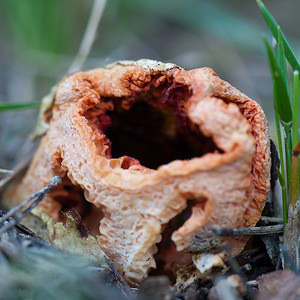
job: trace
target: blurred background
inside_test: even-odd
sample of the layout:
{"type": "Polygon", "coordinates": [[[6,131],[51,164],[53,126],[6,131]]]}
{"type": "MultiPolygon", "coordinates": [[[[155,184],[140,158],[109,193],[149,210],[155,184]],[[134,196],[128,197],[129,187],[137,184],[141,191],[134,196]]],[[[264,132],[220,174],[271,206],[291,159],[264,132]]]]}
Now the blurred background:
{"type": "MultiPolygon", "coordinates": [[[[148,58],[175,63],[188,69],[206,66],[213,68],[220,77],[260,103],[265,111],[271,127],[271,135],[273,136],[272,84],[262,41],[262,33],[271,36],[260,14],[255,0],[123,0],[108,0],[89,56],[82,69],[101,67],[116,60],[148,58]]],[[[93,0],[0,0],[0,103],[26,102],[39,101],[67,72],[79,48],[93,5],[93,0]]],[[[18,110],[0,111],[0,168],[13,168],[19,160],[32,150],[32,145],[27,139],[35,124],[39,108],[18,110]]],[[[299,58],[300,35],[298,14],[300,7],[300,0],[265,0],[264,2],[281,26],[299,58]]]]}

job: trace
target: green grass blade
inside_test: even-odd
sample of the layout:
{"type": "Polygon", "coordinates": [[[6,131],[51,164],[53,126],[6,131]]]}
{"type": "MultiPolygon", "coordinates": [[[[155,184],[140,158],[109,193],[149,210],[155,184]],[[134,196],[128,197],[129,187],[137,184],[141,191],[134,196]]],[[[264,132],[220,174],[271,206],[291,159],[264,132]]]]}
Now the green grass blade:
{"type": "Polygon", "coordinates": [[[292,135],[293,149],[295,146],[299,139],[298,134],[298,126],[299,106],[299,73],[298,71],[294,71],[293,92],[293,116],[292,135]]]}
{"type": "MultiPolygon", "coordinates": [[[[286,225],[288,216],[287,207],[287,203],[286,186],[285,177],[281,174],[285,174],[285,168],[283,154],[283,146],[281,134],[281,129],[280,122],[277,109],[274,109],[275,116],[275,120],[277,136],[279,149],[280,163],[280,165],[281,173],[277,167],[276,168],[279,180],[282,190],[282,200],[283,216],[284,226],[286,225]]],[[[275,108],[275,104],[276,94],[275,85],[273,84],[274,102],[274,106],[275,108]]]]}
{"type": "Polygon", "coordinates": [[[0,111],[12,110],[19,109],[27,109],[36,108],[40,106],[40,102],[14,102],[12,103],[0,103],[0,111]]]}
{"type": "Polygon", "coordinates": [[[282,198],[283,216],[283,220],[284,226],[286,225],[288,216],[287,203],[286,191],[285,180],[284,176],[282,174],[278,168],[276,167],[277,172],[279,181],[282,188],[282,198]]]}
{"type": "MultiPolygon", "coordinates": [[[[278,41],[278,34],[277,36],[278,30],[278,26],[279,26],[274,18],[265,6],[261,0],[257,0],[257,3],[262,14],[265,20],[265,21],[276,40],[278,41]]],[[[300,72],[300,65],[295,55],[288,42],[283,33],[282,34],[282,41],[284,48],[286,57],[293,69],[294,70],[299,70],[300,72]]]]}
{"type": "Polygon", "coordinates": [[[280,185],[283,187],[285,186],[285,181],[284,177],[281,173],[277,166],[276,165],[276,169],[280,185]]]}
{"type": "Polygon", "coordinates": [[[277,63],[280,71],[288,93],[288,98],[289,96],[289,92],[288,79],[286,62],[286,58],[283,44],[282,33],[280,28],[278,25],[277,30],[277,37],[278,35],[277,44],[278,42],[277,48],[275,51],[277,63]]]}
{"type": "Polygon", "coordinates": [[[300,141],[298,141],[298,142],[294,148],[293,147],[292,160],[291,172],[290,191],[290,203],[293,207],[294,208],[299,198],[299,187],[300,189],[299,182],[300,178],[299,169],[299,163],[300,145],[300,141]]]}
{"type": "Polygon", "coordinates": [[[283,151],[283,147],[281,133],[280,121],[279,118],[278,113],[275,109],[275,120],[277,136],[279,149],[280,165],[281,171],[284,175],[285,171],[284,164],[283,151]]]}
{"type": "Polygon", "coordinates": [[[277,110],[280,119],[283,123],[288,124],[292,122],[292,112],[290,103],[288,90],[281,72],[272,50],[266,38],[264,38],[264,43],[266,48],[269,61],[272,74],[274,89],[276,92],[274,95],[274,109],[277,110]]]}
{"type": "MultiPolygon", "coordinates": [[[[283,45],[282,33],[280,28],[278,25],[277,30],[278,43],[276,51],[276,56],[277,62],[282,79],[283,79],[288,96],[286,100],[284,101],[289,105],[291,104],[290,103],[288,79],[285,53],[283,45]]],[[[292,145],[291,128],[292,125],[289,122],[288,124],[284,124],[285,138],[285,145],[286,165],[286,169],[287,183],[286,187],[288,191],[289,189],[291,166],[292,145]]],[[[277,99],[277,103],[284,99],[279,98],[281,99],[277,99]]],[[[292,114],[292,119],[293,117],[293,112],[292,114]]]]}
{"type": "Polygon", "coordinates": [[[284,187],[286,186],[282,187],[282,196],[283,212],[283,221],[284,229],[287,223],[288,217],[287,200],[287,196],[286,187],[284,187]]]}
{"type": "Polygon", "coordinates": [[[291,173],[291,169],[292,151],[292,138],[291,129],[292,125],[291,123],[289,124],[284,124],[285,140],[285,146],[286,164],[286,169],[287,185],[287,189],[289,192],[289,186],[291,173]]]}
{"type": "MultiPolygon", "coordinates": [[[[280,160],[280,168],[282,173],[277,169],[277,172],[280,184],[282,188],[285,188],[285,179],[283,175],[282,174],[285,174],[285,170],[283,152],[283,146],[281,134],[281,129],[279,117],[277,109],[274,109],[275,119],[276,128],[278,143],[279,154],[280,160]]],[[[273,85],[274,100],[275,102],[276,96],[275,86],[273,85]]],[[[286,202],[284,204],[284,198],[282,197],[283,204],[283,208],[288,206],[286,202]]],[[[285,212],[283,210],[283,216],[285,212]]],[[[274,102],[274,107],[275,107],[275,103],[274,102]]]]}

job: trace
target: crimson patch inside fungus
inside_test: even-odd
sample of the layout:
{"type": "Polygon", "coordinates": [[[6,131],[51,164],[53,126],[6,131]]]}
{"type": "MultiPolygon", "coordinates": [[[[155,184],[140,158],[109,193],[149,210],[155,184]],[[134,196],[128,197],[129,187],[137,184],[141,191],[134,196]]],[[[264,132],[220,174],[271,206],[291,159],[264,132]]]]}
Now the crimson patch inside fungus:
{"type": "Polygon", "coordinates": [[[123,156],[128,156],[137,160],[144,166],[152,169],[156,169],[161,165],[166,164],[177,159],[184,160],[202,156],[206,153],[218,151],[221,152],[214,143],[212,139],[203,135],[197,125],[193,124],[189,119],[186,112],[186,107],[187,99],[191,96],[187,86],[179,84],[163,84],[157,87],[152,86],[147,90],[139,95],[132,101],[127,101],[125,107],[123,99],[109,99],[113,104],[113,109],[106,111],[105,115],[101,115],[102,128],[109,141],[111,157],[116,158],[123,156]]]}

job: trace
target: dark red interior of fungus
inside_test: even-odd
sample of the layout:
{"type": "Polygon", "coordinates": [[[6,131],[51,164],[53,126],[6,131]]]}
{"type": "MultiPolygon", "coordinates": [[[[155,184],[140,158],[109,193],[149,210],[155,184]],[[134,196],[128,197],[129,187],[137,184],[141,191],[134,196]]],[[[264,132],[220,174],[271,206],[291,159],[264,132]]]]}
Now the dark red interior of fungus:
{"type": "Polygon", "coordinates": [[[112,101],[114,109],[105,111],[105,117],[101,114],[100,126],[108,139],[111,146],[111,157],[116,158],[123,156],[128,156],[138,160],[144,166],[153,169],[157,169],[160,165],[168,163],[176,159],[184,160],[202,156],[206,153],[217,151],[222,152],[216,146],[211,138],[204,136],[200,131],[197,125],[191,123],[187,115],[185,107],[188,98],[191,94],[187,86],[176,83],[164,83],[157,87],[152,86],[142,93],[136,96],[135,100],[119,99],[110,99],[106,101],[112,101]],[[106,123],[101,125],[101,120],[106,123]]]}

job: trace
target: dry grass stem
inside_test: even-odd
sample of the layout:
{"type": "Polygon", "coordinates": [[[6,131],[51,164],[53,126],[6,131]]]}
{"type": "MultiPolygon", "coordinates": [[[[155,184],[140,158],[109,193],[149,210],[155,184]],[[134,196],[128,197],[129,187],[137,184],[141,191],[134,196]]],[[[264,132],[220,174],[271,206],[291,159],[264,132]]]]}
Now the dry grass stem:
{"type": "Polygon", "coordinates": [[[70,67],[69,68],[68,73],[72,73],[80,70],[85,61],[89,54],[95,38],[97,29],[103,13],[105,7],[106,1],[107,0],[94,0],[94,2],[85,32],[79,49],[77,54],[70,67]]]}
{"type": "Polygon", "coordinates": [[[284,225],[280,224],[278,225],[264,226],[258,227],[238,228],[229,229],[227,228],[217,228],[213,229],[213,231],[216,235],[223,236],[241,236],[260,235],[275,234],[279,234],[283,233],[283,226],[284,225]]]}
{"type": "Polygon", "coordinates": [[[32,155],[22,161],[18,165],[12,172],[9,176],[1,180],[0,181],[0,193],[5,190],[8,185],[21,174],[27,169],[32,159],[32,156],[34,155],[32,155]]]}
{"type": "Polygon", "coordinates": [[[5,178],[10,176],[11,174],[12,176],[13,171],[11,170],[4,169],[0,169],[0,180],[6,179],[5,178]]]}
{"type": "Polygon", "coordinates": [[[104,256],[105,260],[107,264],[111,270],[116,280],[117,281],[121,284],[123,291],[123,292],[128,299],[134,299],[135,297],[131,289],[127,283],[121,275],[117,269],[107,256],[104,256]]]}
{"type": "Polygon", "coordinates": [[[34,208],[43,200],[45,196],[58,186],[61,182],[61,178],[59,176],[55,176],[50,183],[45,186],[44,188],[32,195],[24,201],[19,205],[13,208],[6,214],[0,218],[0,225],[4,225],[0,229],[0,235],[8,230],[14,226],[27,214],[34,208]],[[21,211],[21,209],[25,206],[26,206],[31,202],[32,202],[25,210],[21,211]]]}
{"type": "Polygon", "coordinates": [[[283,218],[276,217],[262,216],[261,219],[262,222],[268,224],[268,223],[272,223],[283,224],[283,218]]]}

